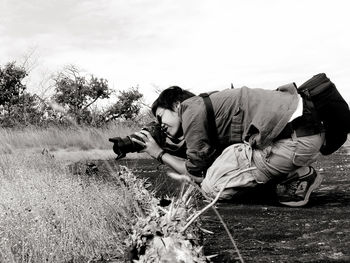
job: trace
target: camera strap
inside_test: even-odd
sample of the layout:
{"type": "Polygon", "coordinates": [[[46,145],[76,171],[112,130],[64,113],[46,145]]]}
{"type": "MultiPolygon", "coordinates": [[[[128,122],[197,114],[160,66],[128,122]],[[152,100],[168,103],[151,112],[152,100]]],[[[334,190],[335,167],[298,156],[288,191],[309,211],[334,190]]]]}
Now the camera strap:
{"type": "Polygon", "coordinates": [[[218,134],[215,120],[215,116],[212,103],[210,97],[208,96],[216,91],[209,93],[202,93],[198,95],[203,98],[206,109],[207,114],[208,128],[208,133],[209,139],[211,143],[214,148],[218,148],[219,144],[218,138],[218,134]]]}

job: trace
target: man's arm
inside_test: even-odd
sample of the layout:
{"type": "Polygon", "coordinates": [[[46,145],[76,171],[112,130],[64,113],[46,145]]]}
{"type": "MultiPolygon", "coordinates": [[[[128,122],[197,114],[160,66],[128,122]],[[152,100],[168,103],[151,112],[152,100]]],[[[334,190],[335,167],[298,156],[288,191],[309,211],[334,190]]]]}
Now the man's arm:
{"type": "Polygon", "coordinates": [[[216,150],[215,146],[211,145],[210,140],[208,136],[208,129],[210,129],[208,124],[206,111],[203,99],[200,97],[193,97],[191,103],[183,103],[181,108],[182,126],[187,149],[186,154],[187,154],[186,167],[187,171],[192,174],[200,176],[212,163],[215,159],[216,150]]]}
{"type": "Polygon", "coordinates": [[[162,157],[162,162],[167,165],[175,171],[180,174],[188,174],[185,164],[186,159],[181,158],[170,154],[169,153],[165,153],[162,157]]]}
{"type": "MultiPolygon", "coordinates": [[[[145,152],[149,154],[152,158],[158,159],[158,157],[163,150],[159,146],[148,131],[141,130],[143,131],[139,132],[136,132],[135,135],[139,136],[143,141],[138,140],[132,136],[132,140],[137,143],[143,146],[145,148],[140,152],[145,152]]],[[[161,161],[175,171],[180,174],[190,176],[193,180],[197,182],[201,182],[202,178],[194,176],[189,174],[186,168],[186,159],[181,158],[170,154],[168,153],[164,153],[161,157],[161,161]]]]}
{"type": "Polygon", "coordinates": [[[162,159],[163,163],[167,165],[179,174],[188,176],[194,181],[198,183],[200,183],[203,179],[203,178],[191,175],[192,174],[189,174],[186,168],[186,159],[181,158],[170,154],[169,153],[165,153],[162,157],[162,159]]]}

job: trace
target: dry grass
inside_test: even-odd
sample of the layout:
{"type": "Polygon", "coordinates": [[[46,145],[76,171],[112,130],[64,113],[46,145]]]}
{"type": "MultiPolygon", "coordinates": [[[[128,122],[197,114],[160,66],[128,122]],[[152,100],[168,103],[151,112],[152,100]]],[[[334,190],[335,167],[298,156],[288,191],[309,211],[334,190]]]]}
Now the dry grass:
{"type": "Polygon", "coordinates": [[[139,129],[136,125],[135,127],[129,124],[115,124],[105,128],[78,127],[70,128],[43,128],[29,127],[21,130],[7,129],[0,128],[0,153],[10,153],[19,149],[45,148],[51,151],[54,151],[58,149],[66,149],[73,148],[82,150],[99,149],[111,149],[111,144],[107,138],[120,136],[123,137],[139,129]]]}
{"type": "MultiPolygon", "coordinates": [[[[9,154],[11,153],[26,152],[39,153],[46,149],[59,160],[63,160],[68,163],[91,159],[111,159],[116,157],[112,150],[112,143],[107,140],[112,137],[124,137],[140,129],[139,125],[132,123],[130,124],[120,123],[118,124],[112,124],[105,128],[80,127],[66,128],[59,128],[55,127],[45,128],[28,127],[24,129],[8,129],[0,128],[0,154],[5,153],[9,154]]],[[[131,153],[127,156],[131,158],[140,157],[145,157],[144,154],[131,153]]]]}
{"type": "Polygon", "coordinates": [[[101,182],[92,179],[80,178],[68,173],[62,163],[41,154],[0,154],[0,262],[86,262],[103,258],[120,258],[125,249],[124,239],[130,227],[130,223],[140,209],[134,199],[138,189],[127,189],[112,183],[101,182]]]}

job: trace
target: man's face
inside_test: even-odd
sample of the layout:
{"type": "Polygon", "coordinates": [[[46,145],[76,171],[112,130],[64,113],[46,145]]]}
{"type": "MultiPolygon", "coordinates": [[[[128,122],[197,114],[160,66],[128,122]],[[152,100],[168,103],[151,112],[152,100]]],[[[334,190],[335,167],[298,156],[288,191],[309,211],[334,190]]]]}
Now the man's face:
{"type": "Polygon", "coordinates": [[[166,128],[166,134],[172,137],[176,137],[176,136],[181,128],[181,123],[179,115],[177,110],[175,111],[174,111],[160,107],[158,107],[156,111],[156,116],[160,118],[163,127],[166,128]]]}

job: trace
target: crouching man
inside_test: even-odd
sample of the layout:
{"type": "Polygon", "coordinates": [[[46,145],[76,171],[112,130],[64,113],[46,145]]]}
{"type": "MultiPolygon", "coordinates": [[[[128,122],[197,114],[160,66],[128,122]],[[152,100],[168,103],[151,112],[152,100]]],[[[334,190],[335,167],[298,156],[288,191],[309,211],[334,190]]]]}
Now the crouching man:
{"type": "Polygon", "coordinates": [[[198,96],[177,86],[170,87],[162,92],[152,105],[152,111],[155,116],[160,119],[169,138],[178,140],[183,138],[187,144],[186,159],[169,154],[159,147],[148,131],[143,131],[136,133],[143,141],[132,139],[144,147],[143,151],[165,164],[180,174],[188,175],[201,185],[202,189],[209,195],[214,196],[225,186],[221,195],[221,199],[231,199],[239,191],[275,180],[280,182],[277,188],[277,194],[280,203],[289,206],[302,206],[306,204],[312,191],[321,184],[322,178],[310,165],[319,157],[321,148],[325,142],[324,128],[321,121],[316,116],[314,107],[309,101],[298,94],[295,83],[279,87],[277,90],[252,89],[245,87],[234,89],[230,89],[198,96]],[[247,168],[254,168],[238,175],[236,173],[247,168]]]}

